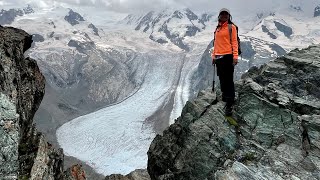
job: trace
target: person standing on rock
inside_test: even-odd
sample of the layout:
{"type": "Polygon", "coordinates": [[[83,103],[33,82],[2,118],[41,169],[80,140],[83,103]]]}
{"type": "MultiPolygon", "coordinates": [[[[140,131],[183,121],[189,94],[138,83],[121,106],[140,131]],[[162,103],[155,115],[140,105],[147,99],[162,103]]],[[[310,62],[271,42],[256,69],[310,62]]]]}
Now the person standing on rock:
{"type": "Polygon", "coordinates": [[[232,116],[232,107],[234,103],[235,95],[235,91],[233,78],[234,68],[238,61],[238,55],[239,57],[238,49],[239,47],[238,42],[237,27],[233,24],[231,20],[232,18],[229,10],[225,8],[220,10],[218,18],[218,25],[214,33],[214,49],[212,52],[212,63],[216,65],[217,69],[217,74],[219,77],[222,94],[222,101],[226,102],[225,111],[225,116],[232,116]]]}

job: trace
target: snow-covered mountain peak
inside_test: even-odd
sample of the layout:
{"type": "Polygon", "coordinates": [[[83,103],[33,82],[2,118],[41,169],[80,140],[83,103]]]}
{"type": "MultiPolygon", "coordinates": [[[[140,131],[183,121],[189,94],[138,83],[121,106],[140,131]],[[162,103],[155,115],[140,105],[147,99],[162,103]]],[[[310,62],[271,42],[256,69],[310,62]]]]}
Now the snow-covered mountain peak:
{"type": "Polygon", "coordinates": [[[6,24],[10,24],[14,21],[16,17],[22,16],[26,14],[30,14],[35,12],[34,11],[33,9],[29,4],[27,7],[20,9],[13,8],[9,9],[2,9],[0,12],[0,24],[2,25],[6,24]]]}
{"type": "MultiPolygon", "coordinates": [[[[20,16],[15,17],[12,21],[8,22],[4,22],[3,25],[8,25],[19,28],[23,29],[29,33],[33,35],[33,39],[35,43],[33,45],[34,52],[41,52],[42,50],[46,51],[49,49],[55,49],[57,52],[62,51],[74,51],[78,53],[84,53],[84,48],[89,49],[93,47],[95,43],[99,43],[101,40],[102,30],[97,28],[94,24],[84,19],[82,15],[74,10],[60,6],[56,6],[42,9],[38,8],[33,8],[29,6],[24,11],[30,13],[24,13],[20,16]]],[[[49,51],[48,54],[53,53],[53,51],[49,51]]]]}
{"type": "Polygon", "coordinates": [[[244,35],[248,36],[253,37],[261,39],[278,44],[285,49],[288,50],[295,48],[304,48],[312,44],[316,44],[320,43],[319,32],[320,34],[320,19],[311,17],[297,17],[291,16],[287,14],[281,13],[277,13],[271,16],[268,16],[263,19],[251,30],[244,35]]]}
{"type": "Polygon", "coordinates": [[[145,14],[141,15],[129,15],[121,22],[127,24],[134,26],[133,29],[149,34],[150,39],[161,44],[165,44],[170,42],[177,46],[181,49],[188,51],[190,50],[189,45],[185,42],[185,38],[194,36],[207,28],[207,24],[212,18],[214,14],[206,13],[198,15],[188,8],[184,8],[182,9],[166,9],[159,11],[151,11],[145,14]]]}
{"type": "Polygon", "coordinates": [[[283,34],[286,38],[290,39],[292,34],[293,34],[293,31],[289,24],[283,19],[275,16],[269,16],[267,17],[261,21],[261,22],[256,28],[255,26],[255,30],[257,30],[261,28],[262,32],[266,33],[270,38],[275,39],[276,39],[283,36],[283,34]]]}
{"type": "Polygon", "coordinates": [[[121,22],[129,24],[138,23],[134,25],[136,25],[142,22],[141,21],[149,23],[150,22],[157,20],[160,22],[162,18],[166,20],[175,19],[186,19],[190,21],[208,21],[213,17],[214,13],[206,12],[205,12],[201,14],[200,15],[195,13],[191,10],[189,8],[175,9],[170,8],[166,8],[166,9],[155,11],[151,11],[147,13],[141,14],[130,14],[121,22]]]}

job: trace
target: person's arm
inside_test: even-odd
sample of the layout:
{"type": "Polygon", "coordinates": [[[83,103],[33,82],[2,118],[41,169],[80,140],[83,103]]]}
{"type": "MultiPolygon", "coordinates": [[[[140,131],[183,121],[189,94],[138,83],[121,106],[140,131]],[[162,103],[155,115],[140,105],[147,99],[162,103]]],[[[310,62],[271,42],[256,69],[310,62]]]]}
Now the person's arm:
{"type": "Polygon", "coordinates": [[[232,43],[233,55],[233,59],[237,61],[238,59],[238,47],[237,32],[236,28],[233,24],[232,26],[232,43]]]}

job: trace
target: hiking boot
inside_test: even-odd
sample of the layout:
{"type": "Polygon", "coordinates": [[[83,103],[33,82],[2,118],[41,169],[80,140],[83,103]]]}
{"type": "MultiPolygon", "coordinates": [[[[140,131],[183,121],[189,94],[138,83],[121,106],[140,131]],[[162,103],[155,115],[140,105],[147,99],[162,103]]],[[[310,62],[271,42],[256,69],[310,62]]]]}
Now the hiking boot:
{"type": "Polygon", "coordinates": [[[227,99],[226,97],[227,100],[225,108],[225,115],[228,116],[232,116],[232,109],[234,101],[234,99],[227,99]]]}
{"type": "Polygon", "coordinates": [[[232,116],[232,106],[226,105],[225,110],[225,116],[232,116]]]}

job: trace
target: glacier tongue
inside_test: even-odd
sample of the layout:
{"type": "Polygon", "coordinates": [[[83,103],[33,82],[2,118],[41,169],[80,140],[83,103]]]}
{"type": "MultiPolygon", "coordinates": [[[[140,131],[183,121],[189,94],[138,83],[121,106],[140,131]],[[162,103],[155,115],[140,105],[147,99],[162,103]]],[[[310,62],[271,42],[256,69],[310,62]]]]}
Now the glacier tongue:
{"type": "MultiPolygon", "coordinates": [[[[185,56],[163,52],[152,52],[138,56],[136,60],[141,63],[138,70],[145,73],[144,79],[140,88],[131,96],[122,102],[102,109],[93,113],[82,116],[70,121],[59,128],[56,133],[59,144],[63,148],[66,155],[73,156],[85,162],[92,167],[98,172],[107,175],[115,173],[126,174],[138,168],[146,168],[147,164],[147,153],[150,143],[156,134],[151,124],[144,121],[149,117],[161,106],[168,102],[174,92],[179,85],[180,70],[183,69],[185,56]]],[[[176,101],[187,101],[185,99],[176,101]]],[[[183,93],[180,90],[176,93],[183,93]]],[[[167,112],[170,116],[171,111],[167,112]]],[[[182,97],[180,94],[176,97],[182,97]]],[[[168,124],[170,122],[161,122],[168,124]]],[[[193,63],[191,61],[185,63],[193,63]]],[[[185,68],[185,71],[190,70],[185,68]]]]}

